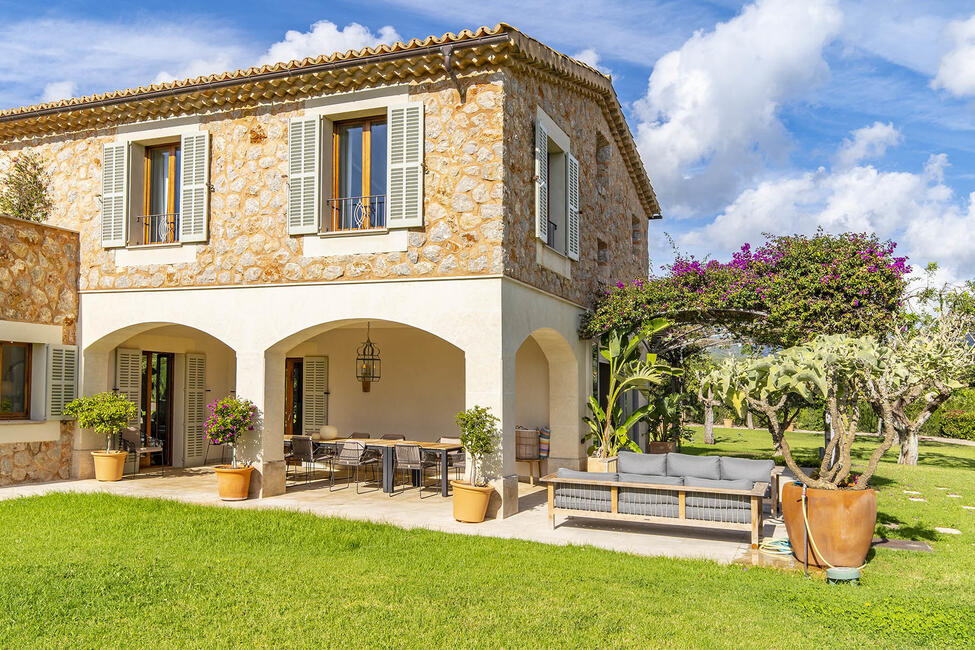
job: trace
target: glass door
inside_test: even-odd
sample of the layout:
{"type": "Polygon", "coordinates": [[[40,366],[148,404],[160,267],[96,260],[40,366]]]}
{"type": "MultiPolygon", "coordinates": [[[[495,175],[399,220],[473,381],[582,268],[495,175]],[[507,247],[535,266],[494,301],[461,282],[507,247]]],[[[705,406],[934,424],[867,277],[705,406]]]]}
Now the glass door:
{"type": "Polygon", "coordinates": [[[151,454],[144,463],[168,465],[172,465],[173,443],[172,427],[173,413],[173,367],[174,357],[173,353],[143,352],[142,359],[142,433],[144,444],[151,446],[161,445],[163,449],[162,454],[151,454]]]}
{"type": "Polygon", "coordinates": [[[285,435],[299,435],[303,433],[302,428],[303,363],[301,358],[286,358],[285,394],[285,435]]]}

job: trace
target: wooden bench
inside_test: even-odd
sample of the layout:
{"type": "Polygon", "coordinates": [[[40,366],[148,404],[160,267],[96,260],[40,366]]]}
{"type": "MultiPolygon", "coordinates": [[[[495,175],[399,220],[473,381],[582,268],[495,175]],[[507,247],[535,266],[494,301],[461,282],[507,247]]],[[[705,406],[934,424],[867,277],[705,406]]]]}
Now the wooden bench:
{"type": "Polygon", "coordinates": [[[741,530],[750,530],[752,548],[758,548],[763,522],[763,498],[770,484],[766,482],[756,482],[751,490],[740,490],[677,485],[616,481],[602,481],[561,477],[554,473],[540,479],[548,485],[548,517],[550,525],[555,528],[555,515],[578,516],[684,526],[741,530]],[[620,494],[643,495],[647,503],[632,503],[633,499],[624,499],[624,510],[672,510],[675,516],[620,512],[620,494]],[[571,492],[576,496],[562,495],[564,500],[588,502],[588,506],[565,507],[557,505],[559,487],[577,488],[571,492]],[[743,507],[728,508],[715,505],[688,505],[688,495],[693,502],[714,498],[714,503],[742,503],[743,507]],[[736,521],[745,511],[749,516],[747,522],[736,521]],[[699,518],[687,515],[701,515],[706,512],[713,517],[699,518]]]}

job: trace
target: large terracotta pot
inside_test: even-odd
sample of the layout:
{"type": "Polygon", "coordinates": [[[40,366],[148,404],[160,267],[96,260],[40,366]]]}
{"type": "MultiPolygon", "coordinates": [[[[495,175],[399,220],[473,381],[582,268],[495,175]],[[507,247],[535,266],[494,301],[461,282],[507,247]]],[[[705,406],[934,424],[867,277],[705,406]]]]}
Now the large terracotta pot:
{"type": "Polygon", "coordinates": [[[97,481],[112,482],[121,480],[123,475],[124,465],[127,454],[125,451],[91,451],[94,462],[95,476],[97,481]]]}
{"type": "Polygon", "coordinates": [[[218,465],[214,467],[216,473],[218,482],[218,491],[219,497],[223,500],[233,501],[238,500],[244,500],[248,498],[250,480],[253,467],[250,466],[234,467],[227,465],[218,465]]]}
{"type": "Polygon", "coordinates": [[[670,441],[651,441],[649,444],[649,454],[658,454],[673,453],[677,451],[677,442],[672,440],[670,441]]]}
{"type": "Polygon", "coordinates": [[[733,426],[733,420],[731,419],[724,419],[722,424],[724,428],[732,428],[733,426]]]}
{"type": "MultiPolygon", "coordinates": [[[[809,531],[821,556],[813,548],[813,543],[809,542],[809,565],[827,569],[827,563],[837,567],[859,567],[863,565],[872,542],[877,516],[876,494],[874,490],[831,490],[806,488],[806,503],[809,531]]],[[[805,562],[805,548],[803,538],[805,524],[802,509],[802,486],[790,481],[784,485],[782,492],[782,508],[784,521],[795,557],[801,562],[805,562]]]]}
{"type": "Polygon", "coordinates": [[[605,458],[588,457],[587,462],[587,471],[592,472],[614,473],[617,472],[617,465],[618,457],[614,457],[605,458]]]}
{"type": "Polygon", "coordinates": [[[466,481],[452,480],[451,485],[453,489],[453,516],[458,521],[468,523],[479,523],[484,520],[494,488],[490,486],[476,486],[466,481]]]}

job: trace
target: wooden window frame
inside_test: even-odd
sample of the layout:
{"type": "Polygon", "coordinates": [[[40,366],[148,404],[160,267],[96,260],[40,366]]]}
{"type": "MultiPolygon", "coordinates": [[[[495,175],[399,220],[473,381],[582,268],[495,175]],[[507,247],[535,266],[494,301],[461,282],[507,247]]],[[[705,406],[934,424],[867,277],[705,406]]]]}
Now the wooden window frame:
{"type": "MultiPolygon", "coordinates": [[[[23,412],[9,413],[0,413],[0,420],[30,420],[31,398],[32,360],[33,345],[29,343],[10,341],[0,341],[0,346],[8,345],[25,347],[26,352],[25,383],[25,399],[24,403],[25,409],[23,412]]],[[[2,347],[0,347],[0,386],[2,386],[3,378],[2,347]]],[[[0,399],[2,399],[2,394],[0,394],[0,399]]]]}
{"type": "MultiPolygon", "coordinates": [[[[373,116],[357,118],[332,122],[331,143],[332,147],[331,196],[333,200],[348,198],[339,196],[340,166],[340,128],[355,125],[362,125],[363,129],[362,138],[362,176],[359,196],[372,196],[366,193],[371,186],[371,134],[372,124],[387,124],[387,116],[384,114],[373,116]]],[[[371,228],[370,222],[369,205],[365,206],[365,216],[362,229],[339,229],[339,217],[340,211],[336,203],[331,203],[331,227],[330,232],[348,232],[356,230],[365,230],[371,228]]]]}
{"type": "MultiPolygon", "coordinates": [[[[163,150],[169,150],[170,154],[168,161],[169,182],[167,190],[167,204],[170,208],[175,207],[179,181],[176,172],[176,153],[182,144],[178,141],[145,147],[144,164],[144,198],[143,213],[145,217],[151,216],[149,212],[151,203],[152,175],[151,154],[156,151],[163,150]]],[[[176,220],[176,213],[169,212],[167,218],[167,232],[169,236],[167,241],[158,243],[175,243],[179,241],[176,220]]],[[[148,244],[151,236],[151,225],[149,219],[144,219],[143,226],[143,244],[148,244]]]]}

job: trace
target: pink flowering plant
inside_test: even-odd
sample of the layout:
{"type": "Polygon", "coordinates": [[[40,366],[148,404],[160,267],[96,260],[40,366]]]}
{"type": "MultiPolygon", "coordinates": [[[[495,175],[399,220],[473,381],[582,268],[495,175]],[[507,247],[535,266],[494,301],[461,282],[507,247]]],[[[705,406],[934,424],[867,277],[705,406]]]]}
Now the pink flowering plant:
{"type": "Polygon", "coordinates": [[[255,404],[249,400],[233,396],[228,396],[210,403],[208,407],[209,413],[204,425],[204,433],[210,443],[216,445],[229,444],[233,451],[232,467],[237,467],[236,452],[236,444],[239,437],[246,431],[253,431],[258,410],[255,404]]]}

